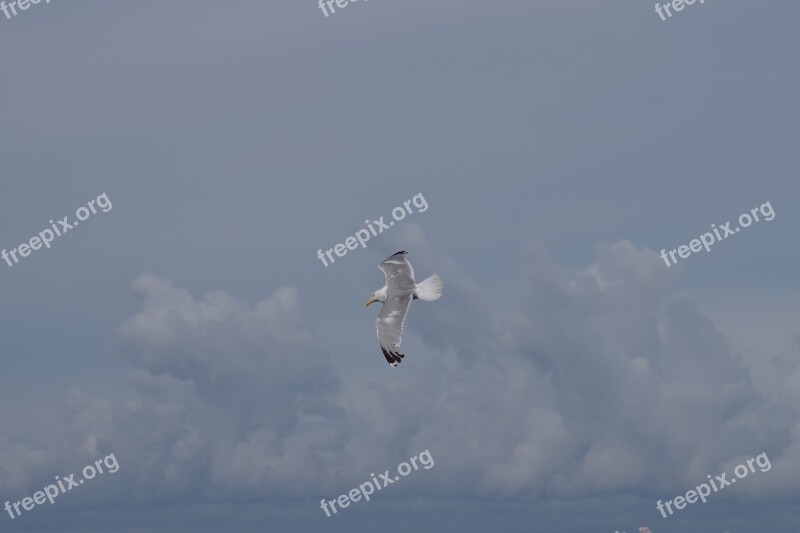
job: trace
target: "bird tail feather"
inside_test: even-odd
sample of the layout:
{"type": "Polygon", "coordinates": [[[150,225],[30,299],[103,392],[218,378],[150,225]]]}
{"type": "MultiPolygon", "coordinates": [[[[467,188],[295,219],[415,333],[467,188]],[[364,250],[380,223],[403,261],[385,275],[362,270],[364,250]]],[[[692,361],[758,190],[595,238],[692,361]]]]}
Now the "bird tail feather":
{"type": "Polygon", "coordinates": [[[443,290],[443,284],[440,278],[436,273],[432,275],[416,285],[415,292],[416,297],[424,301],[434,301],[441,298],[443,290]]]}

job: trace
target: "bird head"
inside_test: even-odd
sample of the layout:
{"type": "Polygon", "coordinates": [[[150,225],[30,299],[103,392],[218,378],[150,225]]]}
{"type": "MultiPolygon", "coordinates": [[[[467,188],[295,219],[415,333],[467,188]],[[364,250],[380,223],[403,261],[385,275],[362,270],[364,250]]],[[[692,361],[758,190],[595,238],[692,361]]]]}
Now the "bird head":
{"type": "Polygon", "coordinates": [[[366,307],[375,302],[385,302],[386,294],[386,285],[383,288],[373,293],[367,301],[366,300],[365,307],[366,307]]]}

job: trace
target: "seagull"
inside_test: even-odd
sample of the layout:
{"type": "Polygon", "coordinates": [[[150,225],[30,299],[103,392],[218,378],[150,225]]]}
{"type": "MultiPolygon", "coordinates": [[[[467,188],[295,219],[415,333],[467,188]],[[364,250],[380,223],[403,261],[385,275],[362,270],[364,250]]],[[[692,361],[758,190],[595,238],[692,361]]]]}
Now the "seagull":
{"type": "Polygon", "coordinates": [[[366,303],[365,307],[375,302],[382,302],[383,305],[376,322],[377,334],[380,346],[385,357],[390,366],[395,367],[399,364],[404,356],[399,350],[402,339],[402,333],[406,317],[412,300],[434,301],[439,299],[442,295],[443,285],[438,275],[434,274],[420,283],[415,282],[413,268],[406,258],[407,251],[399,251],[377,265],[384,273],[386,277],[386,284],[380,289],[372,294],[366,303]]]}

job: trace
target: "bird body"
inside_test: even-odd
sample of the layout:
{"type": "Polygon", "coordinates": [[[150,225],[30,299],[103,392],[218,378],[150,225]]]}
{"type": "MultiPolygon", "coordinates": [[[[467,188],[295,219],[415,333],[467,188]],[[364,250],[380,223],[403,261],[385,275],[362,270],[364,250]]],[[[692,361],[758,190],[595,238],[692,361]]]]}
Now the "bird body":
{"type": "Polygon", "coordinates": [[[372,294],[366,305],[376,302],[382,302],[383,306],[376,321],[376,328],[380,346],[385,357],[390,366],[394,367],[401,362],[404,355],[400,350],[403,329],[406,317],[412,300],[434,301],[440,298],[442,294],[443,285],[439,276],[435,274],[427,278],[419,284],[415,281],[413,268],[406,258],[407,252],[400,251],[379,263],[379,267],[384,273],[386,277],[386,284],[380,289],[372,294]]]}

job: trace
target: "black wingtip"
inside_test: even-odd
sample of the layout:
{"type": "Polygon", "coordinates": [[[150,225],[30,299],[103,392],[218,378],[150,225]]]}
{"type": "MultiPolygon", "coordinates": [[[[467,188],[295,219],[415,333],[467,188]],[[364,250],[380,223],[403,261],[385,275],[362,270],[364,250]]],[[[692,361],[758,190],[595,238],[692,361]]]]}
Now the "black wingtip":
{"type": "Polygon", "coordinates": [[[402,250],[400,251],[399,251],[392,255],[406,255],[407,253],[406,251],[402,250]]]}
{"type": "Polygon", "coordinates": [[[404,356],[404,354],[400,352],[388,350],[382,347],[381,348],[383,353],[386,359],[388,364],[393,367],[397,366],[402,360],[404,356]]]}

